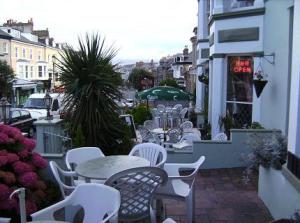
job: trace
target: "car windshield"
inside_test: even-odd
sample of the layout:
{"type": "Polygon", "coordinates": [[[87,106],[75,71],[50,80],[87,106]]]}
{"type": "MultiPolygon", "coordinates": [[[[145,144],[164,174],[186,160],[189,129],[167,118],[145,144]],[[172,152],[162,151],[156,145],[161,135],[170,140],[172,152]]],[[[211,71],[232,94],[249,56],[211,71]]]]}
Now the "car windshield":
{"type": "Polygon", "coordinates": [[[46,108],[45,101],[43,98],[28,98],[25,104],[24,103],[24,108],[29,108],[40,109],[44,109],[46,108]]]}

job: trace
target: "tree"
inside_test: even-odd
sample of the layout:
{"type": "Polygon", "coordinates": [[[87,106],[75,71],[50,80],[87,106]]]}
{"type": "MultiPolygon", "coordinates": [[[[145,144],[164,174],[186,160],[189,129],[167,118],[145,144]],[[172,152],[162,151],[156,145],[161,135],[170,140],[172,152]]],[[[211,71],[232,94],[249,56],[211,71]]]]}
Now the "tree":
{"type": "Polygon", "coordinates": [[[14,78],[13,72],[14,74],[12,67],[8,65],[6,61],[4,61],[0,60],[0,98],[6,96],[4,97],[8,97],[11,95],[12,89],[12,82],[14,78]]]}
{"type": "Polygon", "coordinates": [[[161,86],[165,86],[165,85],[174,87],[179,88],[181,87],[177,84],[176,80],[172,79],[165,79],[167,80],[162,80],[159,85],[161,86]]]}
{"type": "Polygon", "coordinates": [[[70,123],[69,129],[73,135],[81,128],[87,146],[97,146],[109,154],[113,153],[112,149],[120,144],[126,134],[126,130],[124,125],[117,112],[119,108],[115,101],[121,97],[121,93],[118,89],[120,82],[120,74],[117,70],[117,65],[112,62],[116,54],[116,50],[111,46],[107,48],[105,46],[105,40],[98,35],[86,35],[85,42],[79,38],[79,49],[77,50],[70,46],[68,46],[63,50],[62,59],[59,66],[61,70],[61,82],[65,89],[64,107],[64,111],[70,123]]]}
{"type": "Polygon", "coordinates": [[[128,81],[129,79],[129,81],[135,89],[139,89],[140,87],[140,80],[146,78],[148,78],[152,79],[153,77],[152,73],[144,69],[140,68],[134,68],[130,74],[129,75],[128,81]]]}

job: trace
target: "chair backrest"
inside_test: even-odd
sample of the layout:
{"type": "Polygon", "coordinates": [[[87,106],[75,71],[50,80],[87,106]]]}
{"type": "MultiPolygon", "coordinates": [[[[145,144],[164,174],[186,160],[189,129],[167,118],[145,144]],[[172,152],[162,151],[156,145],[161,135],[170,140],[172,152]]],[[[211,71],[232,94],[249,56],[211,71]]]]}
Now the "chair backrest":
{"type": "Polygon", "coordinates": [[[148,129],[151,130],[155,128],[158,128],[157,124],[152,120],[147,120],[145,121],[143,126],[148,129]]]}
{"type": "Polygon", "coordinates": [[[167,174],[163,169],[154,167],[140,167],[126,170],[118,173],[110,177],[104,184],[115,188],[120,191],[121,195],[121,206],[119,212],[119,219],[122,221],[138,221],[150,215],[151,204],[154,193],[158,187],[165,184],[168,178],[167,174]]]}
{"type": "Polygon", "coordinates": [[[65,158],[67,168],[70,170],[74,170],[76,165],[81,164],[79,163],[85,162],[92,159],[103,157],[105,156],[99,147],[79,147],[79,148],[75,148],[67,151],[66,156],[66,160],[65,158]]]}
{"type": "Polygon", "coordinates": [[[224,133],[219,133],[213,137],[213,140],[220,141],[227,141],[227,139],[228,139],[226,134],[224,133]]]}
{"type": "Polygon", "coordinates": [[[192,129],[193,127],[193,123],[190,121],[187,121],[183,122],[180,126],[180,130],[181,128],[184,132],[184,129],[192,129]]]}
{"type": "Polygon", "coordinates": [[[165,110],[165,105],[161,104],[158,104],[157,107],[157,111],[160,112],[164,112],[165,110]]]}
{"type": "Polygon", "coordinates": [[[180,140],[180,142],[185,141],[191,141],[189,142],[197,141],[201,140],[201,137],[198,135],[194,133],[187,133],[189,134],[184,134],[180,140]]]}
{"type": "Polygon", "coordinates": [[[183,108],[180,112],[180,117],[181,119],[185,118],[185,116],[188,110],[188,108],[183,108]]]}
{"type": "Polygon", "coordinates": [[[64,178],[68,177],[71,179],[68,181],[72,182],[71,176],[71,172],[65,171],[61,169],[55,161],[50,161],[49,164],[54,177],[56,181],[57,182],[60,189],[61,193],[63,197],[64,198],[73,191],[75,187],[72,185],[68,185],[65,183],[66,179],[61,179],[64,178]]]}
{"type": "Polygon", "coordinates": [[[84,212],[83,223],[89,223],[108,222],[108,220],[112,219],[116,220],[121,202],[120,193],[119,191],[111,187],[99,184],[91,183],[78,185],[73,193],[64,200],[49,207],[39,211],[31,215],[34,221],[43,220],[49,220],[54,218],[53,214],[58,210],[64,207],[71,206],[78,206],[83,208],[84,212]]]}
{"type": "Polygon", "coordinates": [[[181,111],[183,107],[182,104],[176,104],[176,106],[175,104],[173,108],[177,110],[180,109],[181,111]]]}
{"type": "Polygon", "coordinates": [[[181,136],[181,132],[180,129],[174,128],[172,128],[168,130],[167,134],[169,137],[169,141],[176,142],[178,142],[179,141],[181,136]]]}
{"type": "Polygon", "coordinates": [[[157,144],[151,143],[140,143],[142,144],[138,144],[133,147],[129,154],[131,156],[138,156],[146,159],[150,161],[150,166],[154,167],[162,167],[166,161],[167,157],[167,153],[165,148],[157,144]]]}

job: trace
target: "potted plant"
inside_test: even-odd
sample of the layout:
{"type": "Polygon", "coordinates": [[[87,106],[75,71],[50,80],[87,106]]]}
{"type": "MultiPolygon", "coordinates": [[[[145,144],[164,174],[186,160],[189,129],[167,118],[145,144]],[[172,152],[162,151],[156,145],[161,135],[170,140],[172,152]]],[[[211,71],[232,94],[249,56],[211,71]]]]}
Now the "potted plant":
{"type": "Polygon", "coordinates": [[[199,76],[198,75],[198,80],[203,83],[207,85],[209,84],[209,78],[208,74],[203,74],[199,76]]]}
{"type": "Polygon", "coordinates": [[[254,78],[253,82],[256,94],[258,98],[259,98],[264,88],[268,82],[265,78],[266,78],[267,75],[263,72],[262,68],[260,69],[258,69],[254,74],[254,78]]]}
{"type": "Polygon", "coordinates": [[[253,171],[257,171],[260,166],[266,169],[272,168],[276,170],[281,170],[282,166],[286,161],[287,155],[287,141],[285,136],[278,132],[274,132],[270,135],[263,135],[256,133],[250,134],[247,142],[245,143],[253,150],[249,154],[243,155],[243,159],[247,161],[248,164],[244,172],[243,178],[246,184],[249,180],[249,176],[253,171]]]}

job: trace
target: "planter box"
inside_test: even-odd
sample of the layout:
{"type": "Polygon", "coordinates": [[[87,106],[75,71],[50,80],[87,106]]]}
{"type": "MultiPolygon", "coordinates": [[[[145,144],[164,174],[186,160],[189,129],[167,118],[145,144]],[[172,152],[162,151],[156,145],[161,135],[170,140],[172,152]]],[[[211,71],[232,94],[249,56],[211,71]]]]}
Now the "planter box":
{"type": "Polygon", "coordinates": [[[258,195],[262,200],[269,210],[271,214],[274,219],[279,219],[284,218],[289,219],[294,213],[298,209],[300,209],[300,195],[299,191],[295,188],[285,176],[282,172],[286,170],[285,165],[283,170],[276,170],[272,168],[265,168],[260,166],[259,170],[259,174],[258,195]]]}

